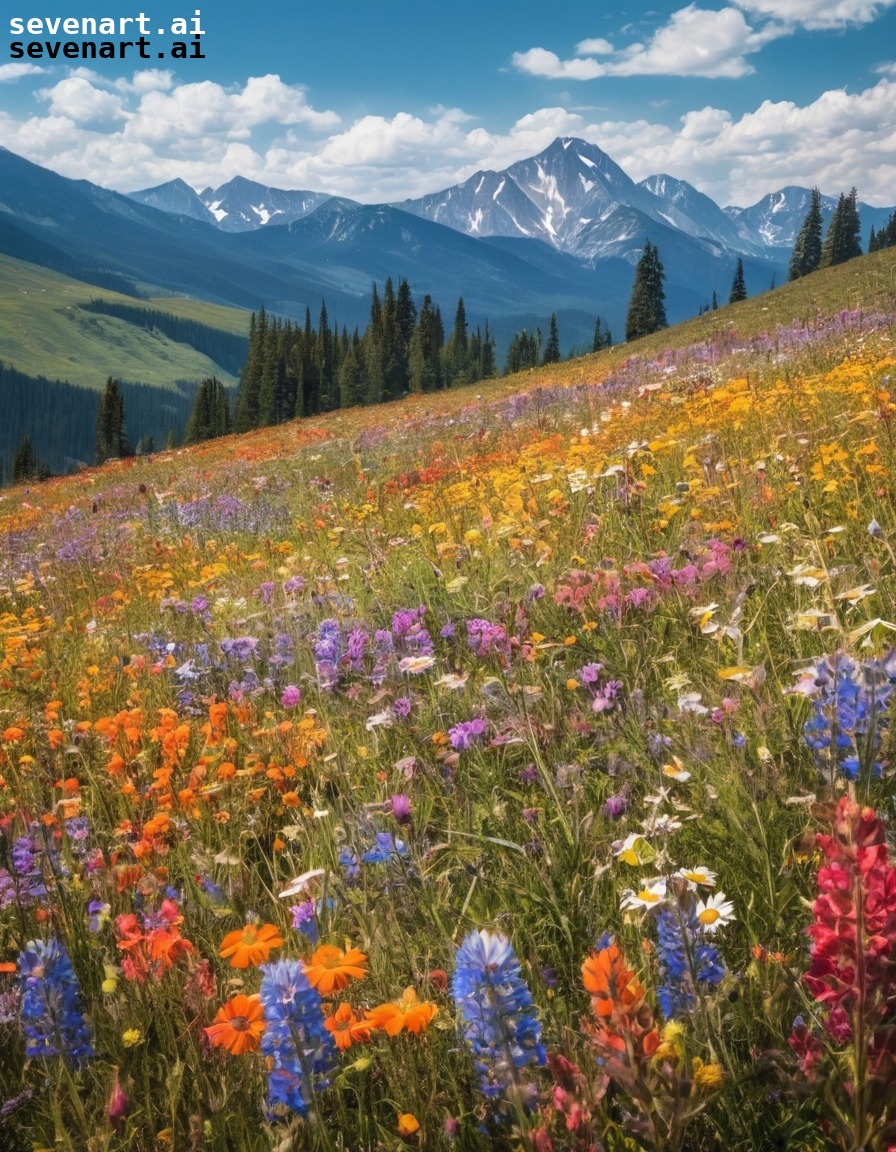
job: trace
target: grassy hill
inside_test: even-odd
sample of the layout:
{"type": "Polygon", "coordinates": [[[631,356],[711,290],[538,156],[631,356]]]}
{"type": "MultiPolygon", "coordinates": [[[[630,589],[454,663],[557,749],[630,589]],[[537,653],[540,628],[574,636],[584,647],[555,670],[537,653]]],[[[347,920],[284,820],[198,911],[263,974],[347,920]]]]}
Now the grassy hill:
{"type": "Polygon", "coordinates": [[[11,1147],[207,1148],[475,1152],[497,1149],[757,1152],[893,1147],[896,914],[896,513],[892,497],[896,463],[896,251],[864,258],[618,349],[470,388],[329,414],[0,493],[0,975],[5,1138],[11,1147]]]}
{"type": "MultiPolygon", "coordinates": [[[[134,299],[91,286],[57,273],[0,254],[0,360],[27,374],[63,380],[84,387],[100,389],[109,375],[162,388],[172,388],[176,380],[197,379],[216,374],[227,384],[236,384],[235,377],[188,345],[176,343],[161,335],[111,317],[86,314],[78,306],[98,297],[134,306],[134,299]]],[[[163,298],[146,302],[148,306],[199,321],[208,326],[243,335],[248,331],[248,315],[235,309],[178,298],[163,298]]]]}

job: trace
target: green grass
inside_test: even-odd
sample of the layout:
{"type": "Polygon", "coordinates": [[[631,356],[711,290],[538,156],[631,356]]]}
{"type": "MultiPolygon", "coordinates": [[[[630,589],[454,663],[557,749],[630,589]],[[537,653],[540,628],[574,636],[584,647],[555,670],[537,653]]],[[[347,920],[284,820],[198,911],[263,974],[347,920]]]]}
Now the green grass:
{"type": "MultiPolygon", "coordinates": [[[[192,347],[118,319],[84,312],[78,306],[96,298],[140,306],[140,302],[7,256],[0,256],[0,360],[27,374],[63,380],[81,386],[100,389],[109,375],[168,389],[179,379],[196,379],[215,374],[227,384],[235,384],[235,378],[192,347]]],[[[238,310],[187,299],[165,297],[144,302],[146,307],[167,311],[230,332],[244,334],[248,328],[248,315],[238,310]]]]}

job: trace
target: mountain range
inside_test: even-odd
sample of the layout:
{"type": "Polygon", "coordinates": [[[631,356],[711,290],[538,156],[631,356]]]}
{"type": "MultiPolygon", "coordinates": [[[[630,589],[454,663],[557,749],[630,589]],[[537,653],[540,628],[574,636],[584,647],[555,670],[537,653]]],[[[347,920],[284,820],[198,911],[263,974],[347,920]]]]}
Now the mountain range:
{"type": "MultiPolygon", "coordinates": [[[[673,228],[691,238],[743,256],[781,260],[784,249],[788,255],[808,209],[810,190],[793,185],[769,194],[748,208],[722,207],[688,183],[662,173],[635,183],[601,148],[577,138],[559,138],[539,155],[516,163],[502,171],[481,170],[462,183],[433,194],[396,203],[394,207],[477,238],[494,237],[535,239],[590,262],[616,255],[629,259],[640,251],[645,235],[657,226],[673,228]]],[[[330,198],[323,192],[273,189],[238,176],[220,187],[197,192],[179,180],[130,194],[138,202],[210,222],[227,231],[249,231],[303,219],[330,198]]],[[[859,204],[866,244],[871,226],[880,229],[893,210],[859,204]]],[[[826,223],[837,203],[835,196],[822,196],[822,210],[826,223]]]]}
{"type": "MultiPolygon", "coordinates": [[[[501,351],[517,328],[546,327],[550,313],[557,312],[563,350],[589,346],[596,314],[620,335],[637,259],[648,236],[657,246],[666,271],[666,308],[670,323],[695,315],[715,295],[726,301],[737,259],[743,259],[748,293],[755,294],[784,279],[793,239],[808,208],[808,189],[785,188],[746,208],[722,208],[686,182],[661,174],[635,183],[599,146],[574,138],[561,138],[540,153],[498,172],[483,171],[442,192],[393,204],[363,204],[317,191],[273,189],[238,176],[222,186],[197,192],[180,179],[127,196],[84,181],[72,181],[0,148],[0,252],[94,285],[141,296],[188,295],[219,304],[272,311],[302,319],[308,307],[315,317],[324,298],[331,318],[350,327],[366,325],[371,283],[406,277],[418,302],[428,292],[448,316],[462,293],[471,323],[489,320],[501,351]]],[[[892,210],[859,206],[864,231],[883,225],[892,210]]],[[[829,216],[835,201],[827,196],[822,209],[829,216]]]]}

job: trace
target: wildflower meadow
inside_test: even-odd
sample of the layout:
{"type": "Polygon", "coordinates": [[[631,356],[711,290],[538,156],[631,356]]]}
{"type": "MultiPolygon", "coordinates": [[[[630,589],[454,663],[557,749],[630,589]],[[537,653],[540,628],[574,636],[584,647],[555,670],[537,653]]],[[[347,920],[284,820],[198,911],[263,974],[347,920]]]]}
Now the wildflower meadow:
{"type": "Polygon", "coordinates": [[[892,708],[896,681],[896,353],[894,300],[738,329],[738,310],[715,313],[694,338],[639,343],[501,382],[298,422],[0,493],[0,1149],[7,1152],[531,1149],[540,1152],[896,1149],[896,878],[892,708]]]}

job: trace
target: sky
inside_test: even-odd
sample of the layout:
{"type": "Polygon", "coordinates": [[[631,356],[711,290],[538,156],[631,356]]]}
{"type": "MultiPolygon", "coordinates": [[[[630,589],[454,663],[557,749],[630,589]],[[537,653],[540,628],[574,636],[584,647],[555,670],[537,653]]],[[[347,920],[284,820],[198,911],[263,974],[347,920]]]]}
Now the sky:
{"type": "MultiPolygon", "coordinates": [[[[542,150],[557,136],[581,136],[605,150],[635,181],[660,172],[688,181],[723,205],[745,206],[788,184],[818,187],[831,196],[857,185],[861,201],[880,206],[896,205],[896,0],[696,0],[692,4],[635,2],[609,11],[592,0],[533,5],[505,0],[455,0],[449,5],[393,0],[388,5],[346,0],[338,6],[294,0],[286,4],[152,0],[4,1],[0,25],[0,145],[62,174],[127,192],[179,177],[196,188],[216,187],[238,174],[277,187],[318,190],[366,202],[395,201],[447,188],[481,169],[499,169],[542,150]],[[11,45],[83,39],[63,32],[13,35],[9,21],[110,16],[147,15],[150,59],[101,60],[12,58],[11,45]],[[172,20],[193,17],[199,3],[204,59],[171,60],[172,20]]],[[[131,35],[85,37],[119,43],[131,35]]]]}

